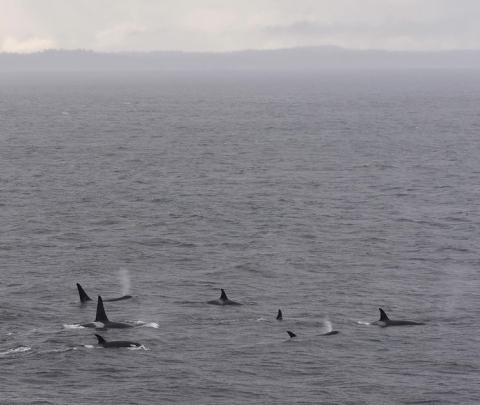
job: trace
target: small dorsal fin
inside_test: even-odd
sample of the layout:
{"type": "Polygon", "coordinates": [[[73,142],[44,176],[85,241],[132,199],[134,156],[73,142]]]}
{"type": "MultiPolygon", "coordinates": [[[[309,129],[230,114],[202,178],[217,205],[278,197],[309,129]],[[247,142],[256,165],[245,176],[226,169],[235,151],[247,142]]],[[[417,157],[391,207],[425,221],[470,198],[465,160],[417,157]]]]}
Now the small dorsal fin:
{"type": "Polygon", "coordinates": [[[95,322],[103,322],[101,323],[109,322],[109,320],[107,316],[104,308],[103,301],[101,296],[98,296],[97,308],[95,322]]]}
{"type": "Polygon", "coordinates": [[[106,342],[106,341],[101,335],[95,334],[95,335],[97,338],[99,344],[105,344],[106,342]]]}
{"type": "Polygon", "coordinates": [[[221,294],[220,299],[223,300],[228,300],[227,296],[224,290],[225,289],[221,289],[221,294]]]}
{"type": "Polygon", "coordinates": [[[83,303],[91,300],[91,299],[87,294],[80,284],[78,283],[76,283],[79,294],[81,303],[82,302],[83,303]]]}
{"type": "Polygon", "coordinates": [[[381,321],[385,322],[389,320],[389,319],[387,315],[383,309],[381,308],[379,308],[380,314],[380,321],[381,321]]]}
{"type": "Polygon", "coordinates": [[[296,334],[291,331],[287,331],[287,332],[290,337],[291,338],[297,337],[296,336],[296,334]]]}
{"type": "Polygon", "coordinates": [[[277,315],[276,320],[283,320],[283,315],[281,310],[279,308],[277,315]]]}

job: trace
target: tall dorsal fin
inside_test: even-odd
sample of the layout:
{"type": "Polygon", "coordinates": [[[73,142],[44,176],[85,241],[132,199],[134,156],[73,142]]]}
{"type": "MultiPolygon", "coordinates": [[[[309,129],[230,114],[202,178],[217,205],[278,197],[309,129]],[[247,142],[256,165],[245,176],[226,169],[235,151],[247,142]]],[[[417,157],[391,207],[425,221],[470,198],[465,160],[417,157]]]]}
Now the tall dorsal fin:
{"type": "Polygon", "coordinates": [[[287,331],[287,332],[290,337],[291,338],[297,337],[296,336],[296,334],[291,331],[287,331]]]}
{"type": "Polygon", "coordinates": [[[78,283],[76,283],[79,294],[81,303],[82,302],[83,303],[91,300],[91,299],[87,294],[80,284],[78,283]]]}
{"type": "Polygon", "coordinates": [[[109,320],[106,314],[101,296],[98,296],[97,308],[95,322],[103,322],[101,323],[109,322],[109,320]]]}
{"type": "Polygon", "coordinates": [[[220,299],[223,300],[228,300],[227,296],[224,290],[225,289],[221,289],[221,294],[220,299]]]}
{"type": "Polygon", "coordinates": [[[387,315],[383,309],[381,308],[379,308],[380,314],[380,321],[381,321],[385,322],[389,320],[389,319],[387,315]]]}
{"type": "Polygon", "coordinates": [[[101,335],[95,334],[95,335],[97,338],[99,344],[105,344],[106,342],[106,341],[101,335]]]}
{"type": "Polygon", "coordinates": [[[276,319],[279,320],[283,320],[283,315],[281,310],[279,308],[276,319]]]}

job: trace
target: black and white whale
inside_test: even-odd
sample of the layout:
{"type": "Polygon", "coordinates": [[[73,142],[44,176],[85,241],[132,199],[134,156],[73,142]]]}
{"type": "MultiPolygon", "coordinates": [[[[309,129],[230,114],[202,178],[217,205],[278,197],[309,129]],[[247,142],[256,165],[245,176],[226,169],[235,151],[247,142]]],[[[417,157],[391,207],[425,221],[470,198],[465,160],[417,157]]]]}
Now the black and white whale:
{"type": "Polygon", "coordinates": [[[96,317],[94,322],[83,324],[80,325],[84,327],[103,328],[129,328],[134,326],[126,323],[116,322],[110,321],[107,316],[105,310],[103,303],[102,297],[98,296],[97,308],[96,313],[96,317]]]}
{"type": "Polygon", "coordinates": [[[283,315],[281,310],[279,308],[278,310],[278,314],[277,312],[276,320],[280,321],[283,320],[283,315]]]}
{"type": "Polygon", "coordinates": [[[377,325],[382,327],[395,326],[421,325],[424,325],[424,323],[412,321],[404,320],[392,320],[390,319],[382,308],[379,308],[380,314],[380,318],[379,320],[372,323],[372,325],[377,325]]]}
{"type": "Polygon", "coordinates": [[[128,348],[133,347],[137,347],[141,346],[141,344],[136,342],[126,341],[106,341],[101,335],[95,334],[97,338],[98,342],[98,344],[106,348],[117,348],[126,347],[128,348]]]}
{"type": "Polygon", "coordinates": [[[294,332],[290,331],[286,331],[287,333],[290,337],[291,338],[297,337],[296,336],[296,334],[294,332]]]}
{"type": "Polygon", "coordinates": [[[239,303],[231,300],[228,298],[224,290],[225,289],[221,289],[221,295],[219,299],[208,301],[208,304],[217,305],[243,305],[239,303]]]}
{"type": "MultiPolygon", "coordinates": [[[[76,283],[79,294],[81,304],[92,300],[85,291],[82,286],[78,283],[76,283]]],[[[130,295],[125,295],[120,297],[114,298],[109,298],[102,300],[106,302],[111,302],[124,300],[132,298],[132,296],[130,295]]]]}

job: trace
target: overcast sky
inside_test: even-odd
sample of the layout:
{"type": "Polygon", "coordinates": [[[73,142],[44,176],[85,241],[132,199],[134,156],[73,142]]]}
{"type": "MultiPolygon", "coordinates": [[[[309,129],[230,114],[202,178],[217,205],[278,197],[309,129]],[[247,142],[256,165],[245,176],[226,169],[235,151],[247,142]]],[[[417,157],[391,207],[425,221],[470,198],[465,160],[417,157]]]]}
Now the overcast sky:
{"type": "Polygon", "coordinates": [[[480,49],[480,0],[234,0],[0,0],[0,52],[33,52],[51,48],[62,49],[89,49],[99,51],[139,51],[158,50],[213,51],[218,52],[251,49],[269,49],[304,46],[333,45],[358,49],[418,50],[480,49]]]}

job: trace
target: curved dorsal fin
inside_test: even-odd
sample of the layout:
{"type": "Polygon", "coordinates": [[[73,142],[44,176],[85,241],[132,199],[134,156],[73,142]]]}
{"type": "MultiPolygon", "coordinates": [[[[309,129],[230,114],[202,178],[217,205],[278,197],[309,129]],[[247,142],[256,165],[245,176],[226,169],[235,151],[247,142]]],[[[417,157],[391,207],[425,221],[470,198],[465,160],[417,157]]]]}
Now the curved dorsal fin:
{"type": "Polygon", "coordinates": [[[297,337],[296,336],[296,334],[291,331],[287,331],[287,332],[290,337],[291,338],[297,337]]]}
{"type": "Polygon", "coordinates": [[[384,321],[383,322],[390,320],[389,319],[387,315],[383,309],[381,308],[379,308],[380,314],[380,321],[384,321]]]}
{"type": "Polygon", "coordinates": [[[79,294],[81,303],[83,303],[91,300],[91,299],[87,294],[80,284],[78,283],[76,283],[79,294]]]}
{"type": "Polygon", "coordinates": [[[281,310],[279,308],[276,319],[278,320],[282,320],[283,319],[283,315],[281,310]]]}
{"type": "Polygon", "coordinates": [[[225,289],[221,289],[221,294],[220,299],[223,300],[228,300],[227,296],[224,290],[225,289]]]}
{"type": "Polygon", "coordinates": [[[106,342],[106,341],[101,335],[95,334],[95,335],[97,338],[99,344],[105,344],[106,342]]]}
{"type": "Polygon", "coordinates": [[[98,296],[97,308],[95,322],[103,322],[101,323],[109,322],[109,320],[107,316],[104,308],[103,301],[101,296],[98,296]]]}

